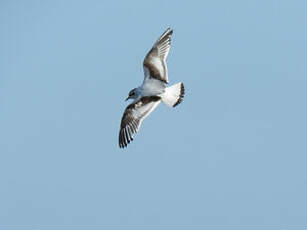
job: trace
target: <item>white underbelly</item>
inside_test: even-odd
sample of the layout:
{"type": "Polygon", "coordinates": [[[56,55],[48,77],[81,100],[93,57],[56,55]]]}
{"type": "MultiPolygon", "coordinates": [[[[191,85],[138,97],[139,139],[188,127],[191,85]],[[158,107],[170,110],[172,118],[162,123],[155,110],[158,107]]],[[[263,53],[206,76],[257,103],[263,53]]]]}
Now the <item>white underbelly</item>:
{"type": "Polygon", "coordinates": [[[158,95],[164,93],[165,87],[164,83],[161,81],[151,78],[152,79],[148,79],[145,81],[144,82],[140,88],[141,88],[141,93],[143,96],[147,96],[158,95]]]}

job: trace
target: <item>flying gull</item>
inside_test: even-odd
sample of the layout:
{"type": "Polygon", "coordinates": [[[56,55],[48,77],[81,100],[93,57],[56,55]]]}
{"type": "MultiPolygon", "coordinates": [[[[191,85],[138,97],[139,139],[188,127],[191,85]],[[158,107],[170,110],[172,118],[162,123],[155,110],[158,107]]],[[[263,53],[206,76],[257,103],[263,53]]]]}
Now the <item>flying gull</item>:
{"type": "Polygon", "coordinates": [[[127,106],[122,117],[119,134],[119,144],[120,148],[124,148],[133,140],[133,136],[139,129],[143,120],[159,105],[161,101],[169,107],[175,107],[183,100],[184,94],[184,85],[180,82],[169,87],[165,87],[168,82],[168,72],[167,70],[166,59],[170,49],[171,36],[173,32],[173,29],[168,28],[155,43],[146,56],[143,62],[144,78],[142,85],[131,90],[127,99],[133,99],[133,102],[127,106]]]}

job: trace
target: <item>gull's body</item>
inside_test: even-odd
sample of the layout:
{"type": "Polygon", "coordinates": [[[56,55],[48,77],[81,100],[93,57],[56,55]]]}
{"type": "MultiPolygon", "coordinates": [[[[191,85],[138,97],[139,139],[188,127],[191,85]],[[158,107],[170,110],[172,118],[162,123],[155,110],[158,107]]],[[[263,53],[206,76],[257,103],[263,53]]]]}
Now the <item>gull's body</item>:
{"type": "Polygon", "coordinates": [[[173,32],[169,27],[160,37],[146,56],[143,63],[144,73],[144,79],[142,85],[130,91],[127,99],[134,99],[132,103],[127,106],[123,115],[120,128],[119,137],[119,145],[121,148],[125,147],[133,140],[133,136],[138,130],[143,120],[162,102],[171,107],[174,107],[182,101],[184,94],[184,87],[183,83],[178,83],[169,87],[165,87],[168,82],[168,74],[166,62],[166,59],[170,49],[170,38],[173,32]]]}

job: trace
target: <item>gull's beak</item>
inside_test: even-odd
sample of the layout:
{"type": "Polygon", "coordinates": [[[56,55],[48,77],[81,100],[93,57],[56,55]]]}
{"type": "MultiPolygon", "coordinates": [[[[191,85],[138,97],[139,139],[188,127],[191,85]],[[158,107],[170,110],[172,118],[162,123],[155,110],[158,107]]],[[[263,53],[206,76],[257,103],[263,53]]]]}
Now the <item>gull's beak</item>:
{"type": "Polygon", "coordinates": [[[127,101],[130,97],[129,96],[124,100],[127,101]]]}

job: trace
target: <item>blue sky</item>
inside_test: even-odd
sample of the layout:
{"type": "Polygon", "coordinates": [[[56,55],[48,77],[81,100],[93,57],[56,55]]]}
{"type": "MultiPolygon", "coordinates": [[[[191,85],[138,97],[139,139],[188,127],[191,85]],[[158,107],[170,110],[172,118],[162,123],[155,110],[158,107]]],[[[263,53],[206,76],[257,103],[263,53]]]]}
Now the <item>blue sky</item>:
{"type": "Polygon", "coordinates": [[[297,0],[289,1],[266,0],[252,1],[240,0],[196,1],[15,1],[2,0],[0,6],[0,229],[30,229],[177,229],[269,229],[307,229],[307,121],[306,92],[307,76],[307,2],[297,0]],[[139,85],[143,80],[142,59],[160,34],[169,26],[174,29],[172,46],[168,59],[169,77],[171,84],[181,81],[186,85],[186,97],[181,105],[173,109],[161,105],[145,121],[139,133],[126,150],[119,149],[117,144],[120,119],[127,104],[124,100],[131,89],[139,85]]]}

